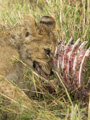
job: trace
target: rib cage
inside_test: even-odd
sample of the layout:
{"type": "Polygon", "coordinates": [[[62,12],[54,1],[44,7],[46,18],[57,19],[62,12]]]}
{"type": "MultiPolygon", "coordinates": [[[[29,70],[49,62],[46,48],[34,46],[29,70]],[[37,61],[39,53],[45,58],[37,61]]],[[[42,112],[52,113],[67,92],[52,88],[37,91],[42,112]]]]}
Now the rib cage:
{"type": "MultiPolygon", "coordinates": [[[[79,88],[79,87],[84,85],[83,76],[83,74],[87,59],[89,59],[90,61],[90,49],[89,47],[86,51],[85,47],[87,43],[87,41],[85,41],[81,43],[80,37],[74,44],[73,42],[73,38],[70,38],[70,39],[67,44],[68,45],[64,45],[64,41],[63,40],[59,42],[58,46],[56,48],[55,54],[54,65],[55,69],[58,73],[59,74],[63,73],[63,76],[65,83],[66,86],[70,86],[71,84],[71,90],[74,90],[75,88],[79,88]]],[[[89,69],[88,72],[90,72],[89,69]]]]}

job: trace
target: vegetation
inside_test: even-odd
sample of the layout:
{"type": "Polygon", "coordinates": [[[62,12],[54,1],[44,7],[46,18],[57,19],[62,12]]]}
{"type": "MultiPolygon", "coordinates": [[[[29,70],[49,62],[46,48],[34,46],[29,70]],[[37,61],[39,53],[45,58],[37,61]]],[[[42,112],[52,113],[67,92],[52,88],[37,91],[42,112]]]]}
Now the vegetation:
{"type": "MultiPolygon", "coordinates": [[[[74,37],[75,42],[79,37],[83,41],[88,41],[87,48],[90,46],[90,1],[88,0],[77,0],[79,1],[71,0],[21,0],[4,0],[1,2],[0,0],[0,30],[12,28],[15,26],[20,25],[24,16],[29,13],[33,14],[37,21],[38,22],[40,17],[44,15],[49,15],[54,16],[57,22],[58,32],[58,41],[64,39],[66,44],[72,35],[72,37],[74,37]]],[[[55,90],[56,91],[54,94],[50,94],[43,86],[43,82],[42,84],[39,80],[40,79],[36,79],[34,71],[28,70],[32,72],[31,76],[27,76],[27,72],[25,73],[26,77],[33,81],[34,83],[38,83],[38,86],[42,92],[38,93],[36,89],[36,97],[35,97],[31,99],[32,103],[32,107],[23,106],[23,102],[19,99],[16,103],[2,94],[0,96],[0,120],[28,120],[90,120],[90,98],[87,106],[81,104],[83,104],[83,103],[77,99],[73,98],[72,94],[71,92],[70,94],[61,81],[60,77],[56,74],[56,79],[60,82],[61,86],[63,86],[59,91],[55,90]],[[8,114],[3,114],[3,111],[8,114]],[[8,98],[8,103],[7,101],[8,98]]],[[[37,77],[39,78],[40,76],[37,77]]],[[[46,82],[48,81],[47,79],[46,82]]]]}

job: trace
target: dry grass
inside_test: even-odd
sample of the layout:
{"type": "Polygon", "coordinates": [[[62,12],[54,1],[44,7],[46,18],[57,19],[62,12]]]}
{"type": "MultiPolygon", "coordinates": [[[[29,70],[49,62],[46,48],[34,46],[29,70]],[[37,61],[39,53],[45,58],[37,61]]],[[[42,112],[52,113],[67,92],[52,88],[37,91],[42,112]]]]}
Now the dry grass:
{"type": "MultiPolygon", "coordinates": [[[[79,1],[71,0],[44,0],[2,0],[4,1],[0,1],[0,30],[4,29],[8,29],[21,24],[21,22],[26,13],[30,13],[34,15],[38,22],[41,15],[50,15],[55,17],[58,25],[58,41],[64,38],[66,42],[67,42],[72,35],[76,41],[78,38],[82,38],[83,41],[87,40],[88,42],[87,48],[89,45],[90,47],[90,1],[88,0],[77,0],[79,1]]],[[[34,82],[37,83],[42,92],[41,91],[41,95],[37,93],[38,94],[35,99],[31,101],[33,101],[32,108],[28,107],[29,108],[24,108],[22,104],[22,100],[17,100],[18,104],[14,104],[16,103],[12,101],[14,100],[10,100],[3,95],[0,96],[0,110],[4,111],[9,114],[8,115],[8,120],[19,120],[69,120],[83,120],[90,119],[90,99],[89,102],[88,110],[87,111],[87,106],[83,108],[81,104],[78,100],[74,100],[70,95],[64,85],[62,85],[63,87],[58,91],[54,95],[49,93],[46,89],[42,87],[44,83],[40,83],[38,79],[34,79],[34,82]],[[12,104],[8,106],[8,102],[12,104]]],[[[31,72],[34,73],[30,76],[27,76],[27,78],[31,77],[32,81],[36,73],[31,72]]],[[[56,77],[60,83],[61,85],[61,78],[58,78],[58,74],[57,77],[56,77]]],[[[2,116],[2,112],[1,111],[0,119],[0,120],[4,120],[1,117],[2,116]]]]}

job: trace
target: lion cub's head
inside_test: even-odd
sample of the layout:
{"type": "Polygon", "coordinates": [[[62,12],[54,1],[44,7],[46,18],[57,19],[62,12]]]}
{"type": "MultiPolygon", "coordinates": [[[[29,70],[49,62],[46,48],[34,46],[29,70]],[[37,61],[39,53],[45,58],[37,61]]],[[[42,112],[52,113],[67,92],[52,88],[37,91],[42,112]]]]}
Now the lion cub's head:
{"type": "Polygon", "coordinates": [[[50,75],[53,68],[53,60],[55,49],[57,43],[56,36],[56,23],[54,19],[52,17],[48,16],[43,16],[40,21],[41,22],[37,24],[35,21],[33,16],[31,15],[27,15],[24,20],[23,22],[22,29],[22,35],[23,33],[24,40],[21,46],[20,52],[21,58],[26,64],[32,68],[35,68],[40,74],[42,70],[45,74],[46,74],[50,75]]]}

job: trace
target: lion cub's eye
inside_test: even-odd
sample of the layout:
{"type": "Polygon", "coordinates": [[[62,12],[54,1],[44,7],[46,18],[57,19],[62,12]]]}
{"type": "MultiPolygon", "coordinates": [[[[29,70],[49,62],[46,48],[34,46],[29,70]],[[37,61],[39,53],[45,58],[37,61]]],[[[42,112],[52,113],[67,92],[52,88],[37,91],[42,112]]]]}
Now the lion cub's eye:
{"type": "Polygon", "coordinates": [[[44,49],[45,52],[49,57],[51,52],[50,51],[50,49],[44,49]]]}
{"type": "Polygon", "coordinates": [[[30,33],[28,32],[27,31],[25,36],[28,37],[30,33]]]}

